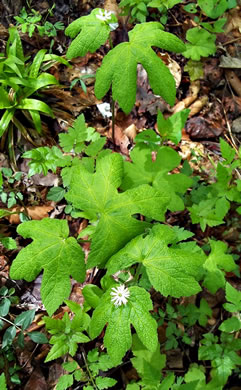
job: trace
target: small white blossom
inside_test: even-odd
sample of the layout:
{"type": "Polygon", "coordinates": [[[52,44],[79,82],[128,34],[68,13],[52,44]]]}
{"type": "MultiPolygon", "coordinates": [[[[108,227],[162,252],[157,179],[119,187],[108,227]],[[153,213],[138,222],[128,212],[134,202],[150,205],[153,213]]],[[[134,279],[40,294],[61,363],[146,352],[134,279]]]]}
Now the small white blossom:
{"type": "Polygon", "coordinates": [[[112,31],[116,30],[118,27],[118,23],[109,23],[109,26],[111,30],[112,31]]]}
{"type": "Polygon", "coordinates": [[[121,306],[122,304],[126,305],[127,302],[130,295],[128,288],[124,288],[126,287],[123,285],[121,285],[119,286],[115,288],[115,287],[111,289],[112,291],[110,294],[112,297],[111,301],[113,302],[115,306],[121,306]]]}
{"type": "Polygon", "coordinates": [[[96,19],[97,17],[98,19],[103,21],[107,21],[111,19],[112,13],[111,11],[103,10],[103,12],[100,8],[99,12],[100,13],[96,15],[96,19]]]}

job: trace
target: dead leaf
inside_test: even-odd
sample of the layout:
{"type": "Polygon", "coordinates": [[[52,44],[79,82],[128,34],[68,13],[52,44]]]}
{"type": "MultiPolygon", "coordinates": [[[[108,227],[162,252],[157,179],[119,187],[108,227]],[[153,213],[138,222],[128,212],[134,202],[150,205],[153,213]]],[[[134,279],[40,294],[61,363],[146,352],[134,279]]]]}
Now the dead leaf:
{"type": "Polygon", "coordinates": [[[238,6],[228,12],[227,17],[228,20],[227,21],[225,28],[225,32],[226,34],[236,29],[238,29],[240,33],[241,23],[241,7],[239,6],[238,6]]]}
{"type": "Polygon", "coordinates": [[[191,118],[187,121],[185,128],[188,135],[189,134],[191,138],[196,139],[203,139],[214,138],[220,136],[225,129],[220,122],[221,121],[211,121],[204,118],[200,116],[191,118]]]}
{"type": "Polygon", "coordinates": [[[186,108],[188,108],[190,105],[192,103],[197,99],[199,91],[200,91],[200,80],[194,80],[190,85],[187,96],[186,98],[176,104],[173,109],[173,113],[179,112],[186,108]]]}
{"type": "Polygon", "coordinates": [[[223,82],[223,70],[220,66],[220,64],[219,59],[215,58],[211,58],[204,62],[204,76],[206,81],[207,79],[209,87],[215,88],[216,87],[222,82],[223,82]]]}
{"type": "Polygon", "coordinates": [[[49,103],[52,103],[51,106],[56,115],[55,108],[59,109],[59,107],[71,112],[75,117],[84,109],[91,106],[95,105],[102,101],[97,100],[94,93],[93,87],[88,87],[86,94],[81,87],[76,87],[71,91],[67,91],[60,88],[53,87],[45,90],[44,89],[43,93],[49,96],[49,103]]]}
{"type": "Polygon", "coordinates": [[[135,124],[131,124],[131,125],[127,127],[124,131],[124,133],[132,142],[135,138],[137,133],[137,128],[135,124]]]}
{"type": "Polygon", "coordinates": [[[240,58],[236,58],[231,56],[226,56],[222,55],[220,58],[220,64],[219,66],[223,68],[241,68],[241,60],[240,58]]]}
{"type": "MultiPolygon", "coordinates": [[[[54,208],[53,206],[49,204],[50,205],[34,206],[29,206],[25,208],[24,207],[16,206],[8,210],[12,212],[17,211],[18,213],[23,212],[27,212],[28,216],[32,218],[30,219],[36,220],[40,220],[44,218],[48,218],[49,217],[48,213],[54,208]]],[[[18,224],[20,223],[20,219],[19,214],[13,214],[4,218],[8,219],[11,224],[18,224]]]]}
{"type": "Polygon", "coordinates": [[[4,25],[0,23],[0,39],[4,40],[4,39],[8,38],[9,32],[8,34],[8,30],[3,26],[4,25]]]}
{"type": "Polygon", "coordinates": [[[168,368],[171,369],[183,369],[183,353],[179,348],[171,350],[166,351],[167,365],[168,368]]]}
{"type": "Polygon", "coordinates": [[[239,135],[241,134],[241,117],[239,117],[235,119],[232,123],[232,132],[233,132],[239,135]]]}
{"type": "Polygon", "coordinates": [[[192,151],[195,151],[196,155],[201,156],[205,155],[204,154],[204,148],[202,144],[197,142],[189,141],[181,141],[180,145],[180,149],[179,153],[181,156],[183,160],[190,160],[192,157],[192,151]]]}
{"type": "Polygon", "coordinates": [[[111,11],[115,13],[116,15],[121,12],[119,8],[116,0],[105,0],[104,5],[104,9],[108,10],[106,11],[111,11]]]}
{"type": "MultiPolygon", "coordinates": [[[[115,125],[115,137],[114,135],[115,140],[115,144],[120,147],[121,154],[122,153],[126,155],[129,155],[129,151],[128,146],[130,145],[130,141],[128,137],[124,134],[124,130],[119,125],[115,125]]],[[[109,138],[112,138],[112,129],[110,124],[110,128],[108,134],[109,138]]]]}
{"type": "Polygon", "coordinates": [[[226,69],[225,72],[226,77],[228,81],[232,87],[234,91],[238,94],[239,97],[241,97],[241,81],[234,71],[226,69]]]}
{"type": "Polygon", "coordinates": [[[164,53],[158,52],[158,56],[164,63],[169,69],[175,80],[176,83],[176,87],[177,89],[180,85],[182,76],[181,68],[177,62],[171,58],[169,54],[168,53],[164,53]]]}
{"type": "Polygon", "coordinates": [[[190,111],[191,110],[188,117],[190,118],[191,117],[195,115],[200,112],[203,107],[207,104],[208,100],[208,96],[206,95],[203,96],[197,100],[192,104],[189,107],[190,111]]]}
{"type": "Polygon", "coordinates": [[[53,361],[49,368],[49,376],[47,381],[48,385],[48,389],[52,389],[57,383],[58,379],[64,374],[64,371],[61,364],[54,362],[53,361]]]}

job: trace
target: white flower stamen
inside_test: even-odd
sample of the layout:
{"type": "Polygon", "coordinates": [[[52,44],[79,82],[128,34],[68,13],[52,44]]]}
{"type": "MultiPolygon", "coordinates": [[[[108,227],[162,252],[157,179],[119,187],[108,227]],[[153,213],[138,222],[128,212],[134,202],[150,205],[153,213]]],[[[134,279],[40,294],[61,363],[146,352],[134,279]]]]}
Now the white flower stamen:
{"type": "Polygon", "coordinates": [[[127,302],[130,295],[129,289],[124,286],[125,285],[120,285],[120,286],[112,288],[112,292],[110,294],[112,297],[111,302],[113,302],[115,306],[121,306],[122,304],[126,305],[127,302]]]}
{"type": "Polygon", "coordinates": [[[113,12],[105,10],[101,10],[100,8],[99,12],[100,13],[96,15],[96,19],[97,18],[100,20],[105,21],[103,22],[110,20],[113,12]]]}

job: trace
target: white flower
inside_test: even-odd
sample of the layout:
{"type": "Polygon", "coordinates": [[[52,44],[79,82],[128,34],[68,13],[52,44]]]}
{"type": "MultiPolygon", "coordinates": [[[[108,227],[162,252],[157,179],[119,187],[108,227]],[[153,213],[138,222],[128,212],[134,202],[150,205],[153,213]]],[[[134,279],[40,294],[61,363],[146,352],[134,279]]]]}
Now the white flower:
{"type": "Polygon", "coordinates": [[[100,13],[96,15],[96,19],[97,18],[103,21],[107,21],[111,19],[112,13],[111,11],[103,10],[100,9],[99,12],[100,13]]]}
{"type": "Polygon", "coordinates": [[[126,287],[123,285],[121,285],[119,286],[115,288],[115,287],[111,289],[112,291],[110,294],[112,297],[111,301],[113,302],[115,306],[121,306],[122,304],[126,305],[127,302],[130,295],[128,288],[124,288],[126,287]]]}
{"type": "Polygon", "coordinates": [[[112,31],[116,30],[118,27],[118,23],[109,23],[109,26],[111,30],[112,31]]]}

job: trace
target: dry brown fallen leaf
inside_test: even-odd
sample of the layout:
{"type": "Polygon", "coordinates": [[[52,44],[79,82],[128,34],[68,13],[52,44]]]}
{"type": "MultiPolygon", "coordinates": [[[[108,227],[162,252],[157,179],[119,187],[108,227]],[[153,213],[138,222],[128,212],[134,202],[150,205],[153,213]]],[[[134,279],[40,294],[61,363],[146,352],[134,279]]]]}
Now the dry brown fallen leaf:
{"type": "Polygon", "coordinates": [[[47,390],[48,388],[47,383],[43,374],[41,370],[37,367],[33,372],[30,377],[24,388],[24,390],[29,390],[36,389],[47,390]]]}
{"type": "Polygon", "coordinates": [[[189,118],[195,115],[200,112],[203,107],[207,104],[208,100],[208,96],[206,95],[203,96],[197,100],[192,104],[189,107],[190,111],[191,110],[188,116],[189,118]]]}
{"type": "MultiPolygon", "coordinates": [[[[41,220],[41,219],[49,217],[48,212],[50,212],[54,207],[50,205],[44,205],[40,206],[32,206],[26,207],[24,210],[24,207],[19,207],[19,206],[11,208],[10,212],[17,211],[18,213],[23,212],[27,212],[29,217],[34,220],[41,220]]],[[[20,223],[20,219],[19,214],[13,214],[5,218],[7,218],[11,224],[18,224],[20,223]]]]}
{"type": "Polygon", "coordinates": [[[182,75],[181,68],[177,62],[171,58],[169,54],[168,53],[164,53],[158,52],[157,54],[160,59],[161,57],[161,59],[169,69],[175,80],[176,84],[176,88],[178,88],[180,86],[182,75]]]}
{"type": "Polygon", "coordinates": [[[228,12],[227,17],[228,20],[225,27],[225,32],[226,34],[236,29],[238,29],[240,32],[241,20],[241,7],[239,6],[238,6],[228,12]]]}
{"type": "Polygon", "coordinates": [[[179,112],[186,108],[187,108],[197,99],[199,91],[200,91],[200,81],[198,80],[194,81],[190,84],[190,85],[188,93],[186,98],[176,104],[173,109],[173,113],[179,112]]]}
{"type": "Polygon", "coordinates": [[[228,81],[233,89],[238,95],[240,98],[241,96],[241,81],[234,71],[229,69],[226,69],[225,72],[226,77],[228,81]]]}

